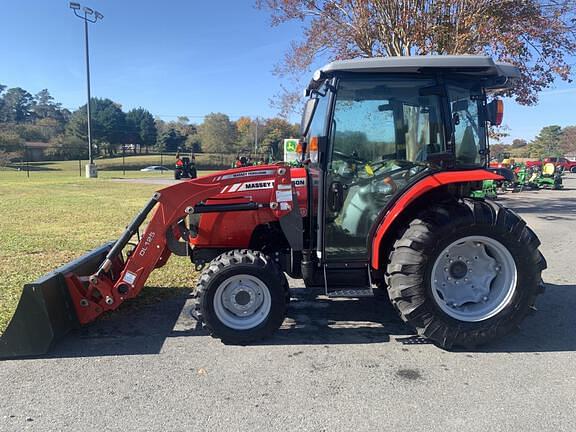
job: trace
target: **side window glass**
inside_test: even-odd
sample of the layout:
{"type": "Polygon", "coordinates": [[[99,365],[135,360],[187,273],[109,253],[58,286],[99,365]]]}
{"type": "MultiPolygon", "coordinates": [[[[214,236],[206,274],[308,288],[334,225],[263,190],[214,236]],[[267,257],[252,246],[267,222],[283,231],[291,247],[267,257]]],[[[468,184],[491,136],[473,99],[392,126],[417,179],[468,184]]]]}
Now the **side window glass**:
{"type": "Polygon", "coordinates": [[[470,91],[466,89],[449,87],[451,109],[455,135],[455,156],[458,163],[466,165],[478,165],[482,163],[482,159],[481,150],[485,148],[484,135],[484,127],[479,122],[479,101],[471,99],[470,91]]]}

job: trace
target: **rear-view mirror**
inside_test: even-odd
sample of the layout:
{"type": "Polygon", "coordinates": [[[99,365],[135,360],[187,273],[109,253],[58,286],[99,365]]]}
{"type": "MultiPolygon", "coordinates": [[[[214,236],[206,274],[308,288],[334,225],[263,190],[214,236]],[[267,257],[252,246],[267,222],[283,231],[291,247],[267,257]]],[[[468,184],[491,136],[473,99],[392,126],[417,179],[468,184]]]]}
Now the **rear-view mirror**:
{"type": "Polygon", "coordinates": [[[300,136],[307,136],[318,102],[318,98],[312,98],[308,99],[305,105],[300,127],[300,136]]]}

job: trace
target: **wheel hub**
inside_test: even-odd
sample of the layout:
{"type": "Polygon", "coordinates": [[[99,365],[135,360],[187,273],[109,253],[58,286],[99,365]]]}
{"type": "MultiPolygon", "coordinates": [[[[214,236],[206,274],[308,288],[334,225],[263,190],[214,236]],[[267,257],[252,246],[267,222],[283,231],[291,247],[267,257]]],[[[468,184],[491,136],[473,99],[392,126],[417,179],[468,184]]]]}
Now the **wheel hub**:
{"type": "Polygon", "coordinates": [[[246,291],[241,291],[236,294],[235,299],[236,303],[239,305],[244,306],[248,304],[251,300],[251,298],[250,294],[246,291]]]}
{"type": "Polygon", "coordinates": [[[259,324],[266,319],[271,307],[271,300],[269,291],[265,284],[259,279],[250,275],[237,275],[228,279],[219,286],[214,297],[214,306],[216,314],[223,323],[232,328],[239,330],[243,330],[251,328],[259,324]]]}
{"type": "Polygon", "coordinates": [[[450,265],[449,270],[450,275],[455,279],[461,279],[465,277],[468,272],[468,266],[462,261],[456,261],[450,265]]]}
{"type": "Polygon", "coordinates": [[[482,236],[470,236],[454,242],[444,249],[435,262],[432,272],[432,289],[434,297],[441,309],[449,315],[462,321],[480,321],[496,314],[508,303],[515,289],[516,281],[516,267],[513,259],[506,247],[499,242],[491,238],[482,236]]]}
{"type": "Polygon", "coordinates": [[[263,294],[261,288],[249,280],[238,280],[237,283],[228,285],[222,294],[222,301],[226,309],[236,316],[247,316],[252,314],[261,306],[263,299],[263,294]]]}

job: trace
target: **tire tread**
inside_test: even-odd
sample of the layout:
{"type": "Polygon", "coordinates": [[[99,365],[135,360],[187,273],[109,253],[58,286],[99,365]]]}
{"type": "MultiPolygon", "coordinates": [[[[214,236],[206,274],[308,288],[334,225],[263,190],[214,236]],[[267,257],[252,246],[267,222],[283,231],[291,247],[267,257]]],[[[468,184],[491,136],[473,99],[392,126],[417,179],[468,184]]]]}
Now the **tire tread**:
{"type": "Polygon", "coordinates": [[[516,213],[488,200],[465,198],[458,201],[436,205],[423,211],[418,217],[411,221],[394,244],[389,256],[385,279],[390,299],[402,319],[414,327],[419,334],[448,349],[454,346],[473,348],[497,338],[517,327],[528,313],[536,298],[542,291],[541,271],[546,268],[546,261],[538,249],[540,242],[536,235],[516,213]],[[464,229],[470,226],[488,226],[491,230],[504,233],[524,248],[531,266],[518,267],[518,271],[528,272],[529,285],[516,288],[526,291],[521,304],[516,304],[508,319],[498,319],[500,315],[479,323],[470,323],[458,321],[449,317],[439,310],[426,293],[425,275],[432,253],[442,240],[437,233],[449,229],[464,229]]]}

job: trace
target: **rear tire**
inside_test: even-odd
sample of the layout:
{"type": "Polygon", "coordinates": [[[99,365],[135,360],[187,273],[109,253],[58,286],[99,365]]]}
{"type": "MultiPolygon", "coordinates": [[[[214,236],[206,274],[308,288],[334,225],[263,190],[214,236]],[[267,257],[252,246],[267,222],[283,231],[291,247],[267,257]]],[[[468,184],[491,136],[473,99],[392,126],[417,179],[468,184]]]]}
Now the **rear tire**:
{"type": "Polygon", "coordinates": [[[541,271],[546,268],[545,259],[538,250],[540,243],[533,231],[515,213],[492,202],[464,198],[462,201],[428,208],[412,221],[394,245],[387,270],[387,282],[390,299],[404,321],[413,326],[419,334],[448,349],[455,345],[471,348],[493,341],[517,327],[531,309],[538,294],[542,293],[541,271]]]}
{"type": "Polygon", "coordinates": [[[280,268],[271,258],[258,251],[246,250],[233,250],[217,256],[202,273],[197,283],[196,292],[196,316],[204,325],[212,336],[227,344],[245,344],[269,337],[279,328],[285,318],[288,288],[287,280],[280,268]]]}

